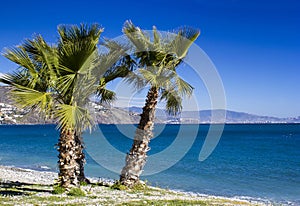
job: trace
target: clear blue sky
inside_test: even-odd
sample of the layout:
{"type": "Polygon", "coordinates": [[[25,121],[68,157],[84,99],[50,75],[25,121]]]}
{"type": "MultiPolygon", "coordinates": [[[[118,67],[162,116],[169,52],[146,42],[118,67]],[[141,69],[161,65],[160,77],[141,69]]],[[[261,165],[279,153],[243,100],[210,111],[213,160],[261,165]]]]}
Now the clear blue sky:
{"type": "MultiPolygon", "coordinates": [[[[283,116],[300,116],[300,110],[300,14],[300,3],[296,0],[216,0],[212,1],[208,0],[167,1],[163,0],[145,1],[118,1],[114,0],[106,1],[79,1],[73,0],[31,1],[1,1],[0,18],[1,23],[0,42],[0,49],[18,44],[26,38],[31,38],[34,33],[42,34],[48,42],[56,42],[56,28],[58,24],[67,24],[92,23],[97,22],[105,28],[104,36],[113,38],[121,34],[121,28],[125,20],[130,19],[137,25],[146,29],[151,29],[154,24],[161,30],[170,30],[182,25],[188,25],[201,29],[201,35],[196,43],[205,51],[215,64],[222,78],[227,96],[228,109],[263,115],[283,116]]],[[[0,72],[5,73],[17,67],[3,57],[0,57],[0,72]]],[[[197,100],[201,102],[201,94],[197,100]]]]}

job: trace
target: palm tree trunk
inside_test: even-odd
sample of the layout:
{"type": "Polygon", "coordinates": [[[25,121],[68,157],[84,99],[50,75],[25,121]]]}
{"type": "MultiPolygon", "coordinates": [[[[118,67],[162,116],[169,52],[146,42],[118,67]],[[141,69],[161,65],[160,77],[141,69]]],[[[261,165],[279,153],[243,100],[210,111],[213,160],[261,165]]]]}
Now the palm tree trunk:
{"type": "Polygon", "coordinates": [[[58,145],[58,149],[59,153],[58,158],[59,158],[58,163],[59,168],[58,181],[59,185],[65,188],[69,188],[71,186],[77,186],[79,185],[78,178],[75,172],[76,168],[78,168],[79,167],[77,162],[76,143],[75,139],[76,133],[75,135],[75,130],[71,128],[62,128],[61,131],[59,140],[58,145]]]}
{"type": "Polygon", "coordinates": [[[76,170],[75,172],[77,176],[79,182],[83,182],[90,183],[90,181],[85,177],[84,168],[85,163],[86,163],[84,151],[84,143],[81,134],[77,134],[79,135],[75,135],[76,149],[77,158],[76,160],[78,167],[77,165],[76,170]]]}
{"type": "Polygon", "coordinates": [[[146,102],[142,112],[140,121],[137,129],[135,135],[134,141],[132,147],[130,151],[126,157],[126,164],[121,172],[120,179],[120,183],[126,186],[131,187],[138,183],[140,175],[146,162],[147,153],[150,149],[148,144],[153,136],[153,131],[155,115],[155,111],[157,103],[158,95],[158,90],[156,87],[152,87],[148,92],[146,102]]]}

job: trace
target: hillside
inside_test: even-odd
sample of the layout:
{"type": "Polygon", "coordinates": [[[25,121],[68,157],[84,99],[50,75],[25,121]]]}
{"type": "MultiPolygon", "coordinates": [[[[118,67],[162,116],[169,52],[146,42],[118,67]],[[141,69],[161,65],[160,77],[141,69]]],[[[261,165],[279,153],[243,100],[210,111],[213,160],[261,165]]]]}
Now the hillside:
{"type": "MultiPolygon", "coordinates": [[[[227,110],[226,111],[222,110],[214,110],[216,116],[221,118],[225,111],[226,115],[226,123],[283,123],[300,123],[300,117],[281,118],[268,116],[263,116],[246,113],[227,110]]],[[[163,121],[169,123],[179,123],[184,124],[191,123],[219,123],[219,121],[215,122],[212,122],[211,118],[212,114],[212,110],[190,111],[184,111],[176,117],[168,116],[165,111],[161,109],[157,109],[156,114],[157,118],[161,119],[163,121]]],[[[141,113],[143,108],[136,107],[123,108],[130,112],[141,113]]]]}
{"type": "MultiPolygon", "coordinates": [[[[56,122],[52,120],[45,121],[42,114],[35,112],[31,112],[23,110],[17,108],[9,98],[8,92],[10,88],[6,86],[0,86],[0,124],[52,124],[56,122]]],[[[142,112],[142,108],[138,107],[132,107],[122,108],[112,107],[108,105],[100,105],[96,103],[91,103],[91,107],[95,118],[99,124],[137,124],[140,118],[140,113],[142,112]]],[[[156,123],[180,124],[203,123],[219,123],[220,120],[213,122],[211,118],[212,110],[192,111],[184,111],[176,117],[170,116],[166,114],[165,110],[157,109],[156,112],[156,123]]],[[[226,112],[226,123],[300,123],[300,117],[282,118],[266,116],[262,116],[241,112],[218,110],[214,110],[216,116],[222,117],[223,112],[226,112]]]]}
{"type": "Polygon", "coordinates": [[[12,102],[9,100],[8,96],[9,88],[11,87],[4,86],[0,86],[0,102],[3,103],[8,103],[8,104],[12,102]]]}

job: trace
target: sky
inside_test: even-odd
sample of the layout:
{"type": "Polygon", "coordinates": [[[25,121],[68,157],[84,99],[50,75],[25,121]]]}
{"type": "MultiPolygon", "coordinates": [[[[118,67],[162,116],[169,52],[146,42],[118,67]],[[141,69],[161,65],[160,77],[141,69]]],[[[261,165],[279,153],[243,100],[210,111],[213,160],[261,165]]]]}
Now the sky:
{"type": "MultiPolygon", "coordinates": [[[[145,1],[141,0],[127,1],[110,0],[110,1],[89,0],[81,1],[59,0],[29,1],[1,1],[0,16],[0,49],[3,53],[5,47],[10,47],[20,44],[25,38],[32,38],[34,34],[40,34],[49,42],[55,42],[57,38],[57,25],[62,24],[98,23],[105,28],[102,36],[112,38],[122,35],[121,28],[125,21],[129,19],[136,25],[144,29],[151,29],[154,24],[160,30],[166,31],[185,25],[201,29],[201,34],[195,43],[206,53],[215,66],[223,82],[227,104],[227,109],[261,115],[267,115],[281,117],[293,117],[300,116],[300,24],[300,2],[296,0],[201,0],[171,1],[161,0],[145,1]]],[[[188,68],[186,72],[181,72],[185,79],[190,82],[195,88],[194,96],[199,105],[200,109],[210,109],[209,94],[201,80],[193,75],[193,71],[188,68]]],[[[17,67],[2,56],[0,56],[0,74],[13,71],[17,67]]],[[[142,102],[143,97],[137,95],[136,99],[142,102]]]]}

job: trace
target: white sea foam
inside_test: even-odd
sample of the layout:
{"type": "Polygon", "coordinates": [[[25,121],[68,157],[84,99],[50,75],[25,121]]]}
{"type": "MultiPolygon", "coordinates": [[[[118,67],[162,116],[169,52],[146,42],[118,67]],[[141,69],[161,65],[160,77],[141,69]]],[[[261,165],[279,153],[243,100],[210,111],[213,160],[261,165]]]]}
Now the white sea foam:
{"type": "Polygon", "coordinates": [[[41,169],[46,170],[51,170],[51,168],[47,166],[42,166],[44,165],[38,167],[41,169]]]}

